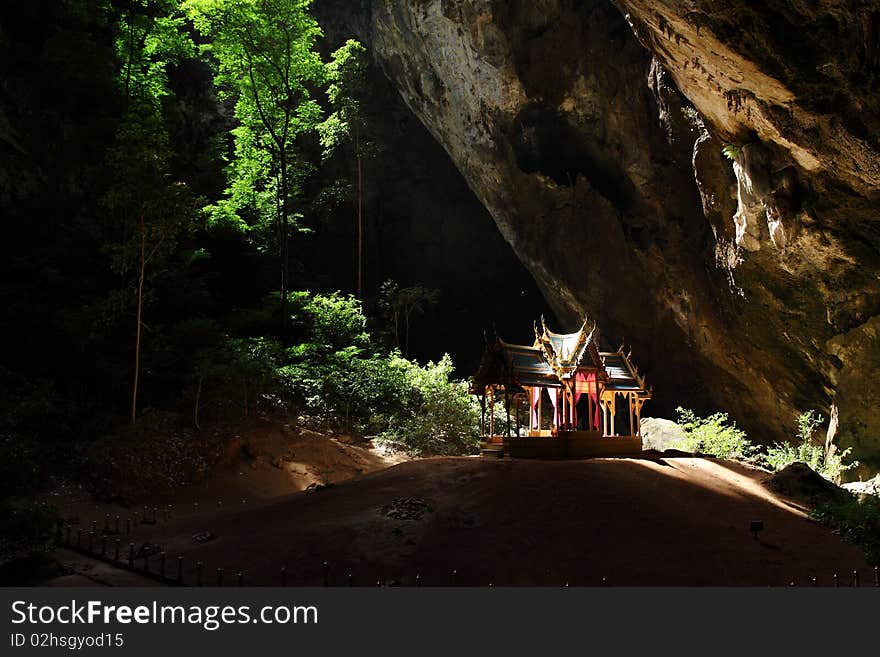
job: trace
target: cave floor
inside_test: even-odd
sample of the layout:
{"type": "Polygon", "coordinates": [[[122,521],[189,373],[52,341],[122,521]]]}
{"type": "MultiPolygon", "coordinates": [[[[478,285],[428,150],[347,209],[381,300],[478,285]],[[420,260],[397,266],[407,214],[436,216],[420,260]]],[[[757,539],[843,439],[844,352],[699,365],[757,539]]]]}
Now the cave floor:
{"type": "Polygon", "coordinates": [[[285,566],[287,585],[348,585],[388,584],[413,585],[418,574],[421,585],[598,585],[649,586],[807,586],[815,576],[819,585],[830,586],[835,572],[844,586],[857,568],[864,583],[870,582],[870,569],[861,551],[808,517],[805,509],[765,488],[766,472],[735,463],[711,459],[654,457],[555,461],[464,458],[433,458],[408,462],[352,479],[316,492],[300,492],[231,509],[213,509],[149,526],[139,526],[135,541],[159,544],[172,559],[183,554],[185,583],[195,583],[194,563],[202,561],[204,584],[211,584],[219,567],[233,584],[242,570],[244,584],[278,585],[285,566]],[[751,520],[763,520],[764,529],[757,539],[749,532],[751,520]],[[193,541],[195,532],[208,532],[216,538],[202,544],[193,541]]]}

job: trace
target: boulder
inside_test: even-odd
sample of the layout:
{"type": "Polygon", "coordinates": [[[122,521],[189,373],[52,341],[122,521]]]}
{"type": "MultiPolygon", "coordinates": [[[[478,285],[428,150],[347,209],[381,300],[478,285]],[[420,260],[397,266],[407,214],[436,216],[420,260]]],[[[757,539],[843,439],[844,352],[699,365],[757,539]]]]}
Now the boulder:
{"type": "Polygon", "coordinates": [[[769,477],[766,481],[767,486],[772,490],[793,499],[813,506],[829,502],[846,494],[843,489],[816,472],[804,463],[794,462],[769,477]]]}
{"type": "Polygon", "coordinates": [[[640,423],[642,439],[642,446],[644,450],[652,449],[662,452],[675,446],[686,438],[684,430],[675,422],[667,419],[646,417],[648,418],[642,418],[640,423]]]}
{"type": "Polygon", "coordinates": [[[874,477],[866,481],[851,482],[843,484],[842,487],[852,493],[859,495],[869,495],[880,496],[880,474],[878,474],[874,477]]]}

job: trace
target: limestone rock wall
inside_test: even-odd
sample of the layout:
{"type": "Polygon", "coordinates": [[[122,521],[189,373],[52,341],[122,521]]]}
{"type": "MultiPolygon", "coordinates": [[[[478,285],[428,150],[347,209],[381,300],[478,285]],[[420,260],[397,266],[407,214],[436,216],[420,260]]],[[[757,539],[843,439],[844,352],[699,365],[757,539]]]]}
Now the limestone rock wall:
{"type": "Polygon", "coordinates": [[[792,433],[797,415],[806,409],[839,410],[838,441],[869,461],[880,451],[880,414],[872,403],[873,364],[880,353],[876,322],[880,312],[880,111],[880,10],[871,2],[628,0],[377,0],[362,4],[370,19],[361,21],[376,58],[407,104],[448,153],[559,316],[572,324],[585,312],[599,320],[609,347],[626,337],[657,391],[652,414],[669,413],[677,403],[728,410],[758,440],[778,440],[792,433]]]}

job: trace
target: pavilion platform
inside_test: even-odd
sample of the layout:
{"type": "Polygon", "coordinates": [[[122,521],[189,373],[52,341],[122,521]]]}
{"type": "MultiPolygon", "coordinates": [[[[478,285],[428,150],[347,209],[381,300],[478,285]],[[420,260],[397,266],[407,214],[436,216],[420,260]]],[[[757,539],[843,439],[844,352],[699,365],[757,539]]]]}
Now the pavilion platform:
{"type": "Polygon", "coordinates": [[[545,435],[531,436],[487,436],[480,442],[481,456],[490,458],[495,457],[550,459],[604,457],[626,457],[640,454],[642,450],[642,440],[640,436],[602,436],[599,431],[560,431],[554,436],[545,435]]]}

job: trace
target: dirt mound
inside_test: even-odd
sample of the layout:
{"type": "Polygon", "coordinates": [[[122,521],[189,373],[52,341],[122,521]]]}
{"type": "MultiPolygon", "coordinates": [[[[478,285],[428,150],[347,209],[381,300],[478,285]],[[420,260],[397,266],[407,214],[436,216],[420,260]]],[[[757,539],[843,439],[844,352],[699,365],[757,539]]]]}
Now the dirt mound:
{"type": "Polygon", "coordinates": [[[812,506],[823,503],[829,502],[841,496],[842,489],[813,470],[806,463],[794,462],[768,478],[767,483],[770,489],[785,496],[812,506]]]}

